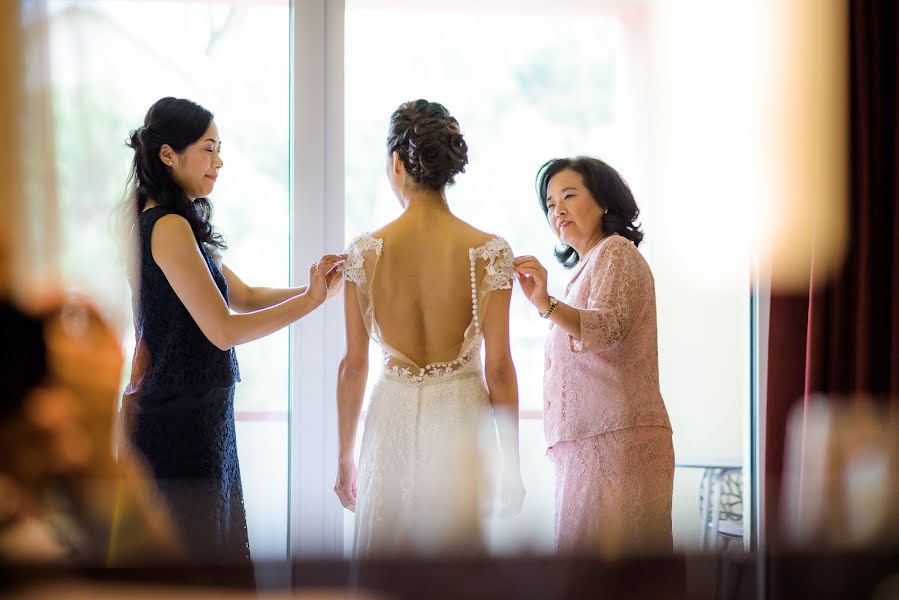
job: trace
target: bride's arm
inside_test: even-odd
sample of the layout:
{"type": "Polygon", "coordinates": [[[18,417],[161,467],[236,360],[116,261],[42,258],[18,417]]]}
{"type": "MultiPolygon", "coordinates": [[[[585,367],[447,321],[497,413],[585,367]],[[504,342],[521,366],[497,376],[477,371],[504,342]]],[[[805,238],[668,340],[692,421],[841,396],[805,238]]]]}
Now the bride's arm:
{"type": "Polygon", "coordinates": [[[346,333],[346,352],[339,365],[337,386],[339,447],[337,479],[334,490],[345,508],[354,511],[356,499],[356,469],[354,459],[355,440],[368,372],[368,360],[369,336],[361,314],[355,284],[347,280],[344,287],[345,329],[346,333]]]}
{"type": "Polygon", "coordinates": [[[518,414],[518,391],[516,371],[512,360],[509,337],[509,309],[512,289],[498,289],[491,293],[483,321],[483,330],[485,341],[485,377],[499,435],[504,465],[504,486],[510,494],[506,501],[510,504],[503,509],[516,514],[520,509],[524,494],[520,473],[518,414]]]}

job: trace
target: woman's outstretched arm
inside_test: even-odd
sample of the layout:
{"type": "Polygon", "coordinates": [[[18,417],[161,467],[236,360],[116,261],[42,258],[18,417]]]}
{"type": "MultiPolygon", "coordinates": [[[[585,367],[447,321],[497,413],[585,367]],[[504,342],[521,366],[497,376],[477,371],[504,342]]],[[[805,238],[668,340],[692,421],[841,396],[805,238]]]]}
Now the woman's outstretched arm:
{"type": "Polygon", "coordinates": [[[297,296],[304,294],[307,289],[307,285],[289,288],[276,288],[249,286],[232,270],[226,265],[222,265],[222,272],[228,282],[229,300],[229,306],[233,311],[241,313],[251,312],[271,307],[297,296]]]}
{"type": "Polygon", "coordinates": [[[151,237],[151,250],[153,258],[163,272],[171,286],[207,339],[222,350],[266,336],[298,320],[322,304],[327,297],[328,285],[341,275],[336,268],[342,261],[342,255],[328,255],[310,268],[310,285],[302,294],[294,296],[271,307],[243,314],[232,314],[217,287],[196,242],[189,224],[184,218],[174,214],[161,217],[154,226],[151,237]]]}

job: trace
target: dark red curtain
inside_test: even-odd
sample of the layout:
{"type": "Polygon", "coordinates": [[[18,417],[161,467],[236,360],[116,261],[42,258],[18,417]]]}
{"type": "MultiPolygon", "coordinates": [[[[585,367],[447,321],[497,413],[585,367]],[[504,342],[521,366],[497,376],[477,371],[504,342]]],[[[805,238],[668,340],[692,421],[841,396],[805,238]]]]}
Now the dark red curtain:
{"type": "Polygon", "coordinates": [[[895,0],[849,0],[848,5],[850,88],[848,224],[849,242],[845,263],[836,276],[825,282],[815,280],[814,264],[809,265],[809,293],[797,294],[772,293],[770,317],[766,419],[766,481],[769,536],[778,520],[779,490],[783,466],[786,418],[792,406],[817,392],[848,398],[866,394],[883,403],[896,403],[899,396],[899,241],[899,152],[899,98],[896,91],[899,78],[899,12],[895,0]]]}

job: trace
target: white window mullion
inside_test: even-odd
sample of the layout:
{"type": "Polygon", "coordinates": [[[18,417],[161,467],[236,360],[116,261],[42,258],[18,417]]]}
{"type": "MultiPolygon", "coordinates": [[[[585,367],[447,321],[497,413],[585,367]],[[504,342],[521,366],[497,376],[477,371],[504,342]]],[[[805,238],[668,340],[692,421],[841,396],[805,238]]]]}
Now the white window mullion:
{"type": "MultiPolygon", "coordinates": [[[[338,252],[344,247],[343,70],[343,36],[344,2],[340,0],[294,0],[292,16],[293,77],[292,82],[292,155],[291,159],[292,221],[291,276],[294,285],[301,285],[308,280],[308,265],[326,253],[338,252]]],[[[336,298],[292,327],[291,346],[290,478],[290,557],[342,556],[342,508],[332,490],[336,469],[337,444],[336,429],[336,370],[343,346],[341,300],[336,298]]]]}

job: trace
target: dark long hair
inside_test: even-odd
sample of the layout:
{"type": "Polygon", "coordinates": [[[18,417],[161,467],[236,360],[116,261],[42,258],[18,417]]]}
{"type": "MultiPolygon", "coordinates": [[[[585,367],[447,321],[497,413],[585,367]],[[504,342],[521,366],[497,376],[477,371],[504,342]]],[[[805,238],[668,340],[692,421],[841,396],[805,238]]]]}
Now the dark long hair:
{"type": "Polygon", "coordinates": [[[192,202],[173,178],[159,156],[160,148],[166,143],[177,153],[183,152],[186,147],[198,141],[207,130],[213,118],[213,113],[191,100],[166,97],[154,103],[146,114],[143,126],[131,131],[126,145],[135,151],[129,176],[126,214],[132,224],[152,198],[159,206],[173,211],[187,220],[198,242],[220,249],[226,248],[223,238],[214,229],[211,223],[212,207],[207,198],[197,198],[192,202]]]}
{"type": "MultiPolygon", "coordinates": [[[[580,156],[574,158],[558,158],[549,160],[540,167],[536,179],[536,187],[540,206],[548,220],[547,189],[552,177],[564,170],[571,170],[581,175],[584,185],[590,192],[594,200],[605,212],[602,221],[603,235],[617,234],[633,242],[638,247],[644,235],[637,220],[640,212],[629,186],[620,174],[605,162],[592,157],[580,156]]],[[[556,257],[565,268],[573,268],[581,259],[575,249],[563,243],[555,251],[556,257]]]]}
{"type": "Polygon", "coordinates": [[[436,191],[454,183],[455,175],[463,172],[468,161],[467,152],[468,148],[457,121],[442,104],[421,99],[401,104],[391,116],[387,145],[388,153],[397,152],[407,171],[417,184],[436,191]]]}

